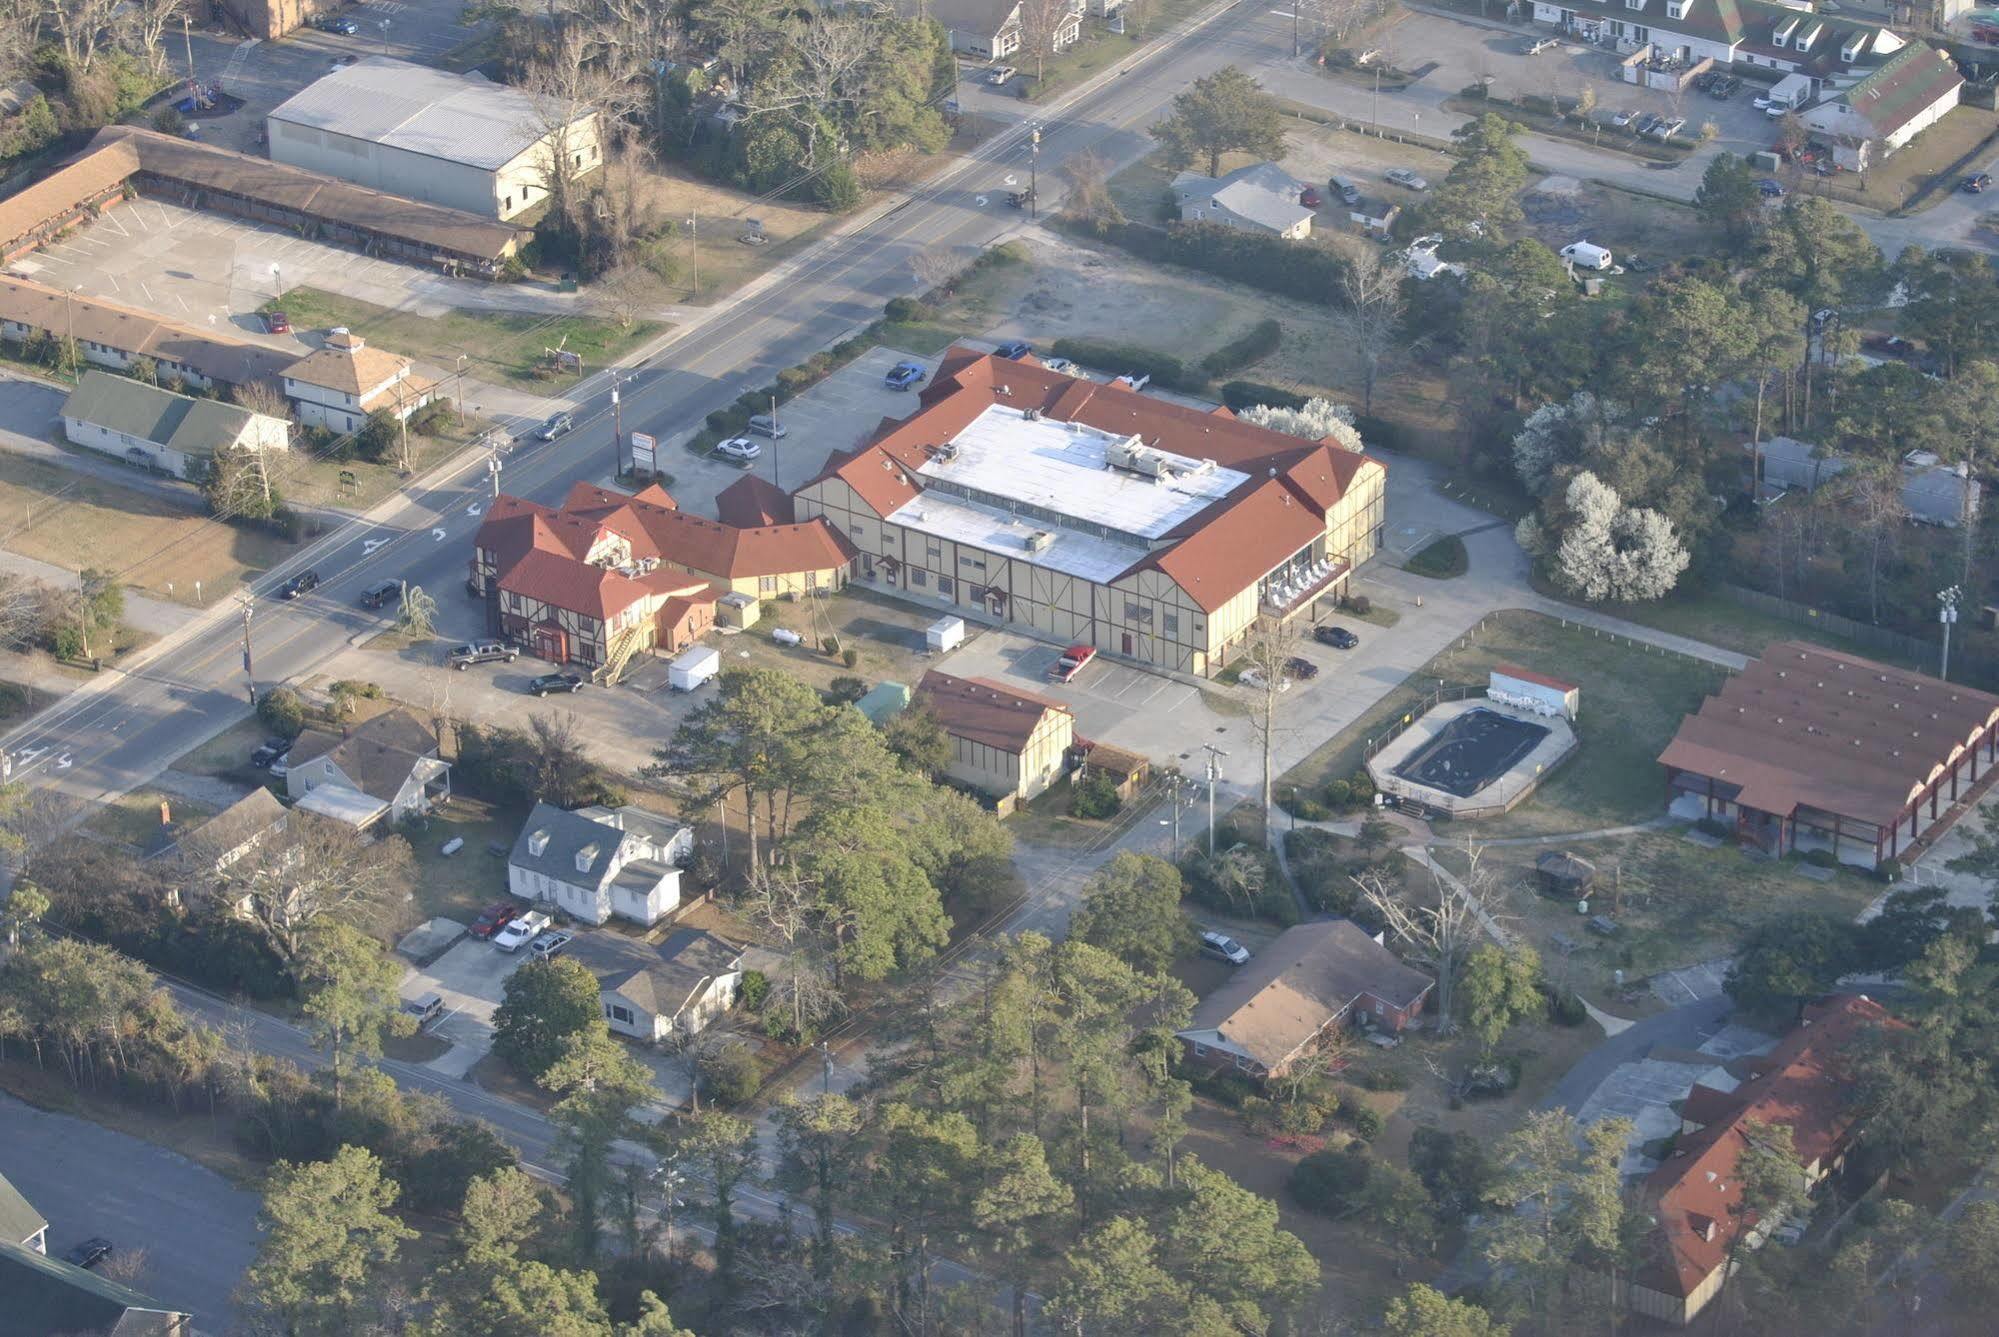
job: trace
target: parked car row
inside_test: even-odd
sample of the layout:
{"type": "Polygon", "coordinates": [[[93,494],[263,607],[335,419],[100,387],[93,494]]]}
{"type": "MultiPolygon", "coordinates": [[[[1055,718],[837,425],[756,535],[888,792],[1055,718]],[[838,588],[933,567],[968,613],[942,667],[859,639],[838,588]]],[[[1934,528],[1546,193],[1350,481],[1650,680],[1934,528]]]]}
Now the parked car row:
{"type": "Polygon", "coordinates": [[[489,941],[500,950],[513,953],[525,946],[535,959],[546,960],[561,954],[573,940],[573,933],[554,928],[551,916],[543,911],[522,909],[510,902],[497,902],[483,909],[468,928],[471,935],[489,941]]]}
{"type": "Polygon", "coordinates": [[[1741,88],[1742,82],[1739,77],[1717,70],[1712,69],[1695,77],[1692,87],[1718,100],[1728,100],[1741,88]]]}

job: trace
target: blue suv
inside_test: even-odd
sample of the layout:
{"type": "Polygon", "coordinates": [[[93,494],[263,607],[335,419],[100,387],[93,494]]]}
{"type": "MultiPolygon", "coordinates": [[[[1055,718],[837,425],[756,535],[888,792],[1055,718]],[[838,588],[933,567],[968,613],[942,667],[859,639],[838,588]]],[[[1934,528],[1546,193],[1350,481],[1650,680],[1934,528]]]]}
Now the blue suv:
{"type": "Polygon", "coordinates": [[[1000,357],[1011,360],[1019,360],[1032,352],[1032,345],[1026,341],[1018,340],[1011,340],[1000,344],[995,350],[995,354],[1000,357]]]}
{"type": "Polygon", "coordinates": [[[905,361],[899,363],[884,375],[884,384],[887,388],[899,391],[906,390],[922,382],[928,373],[920,363],[905,361]]]}

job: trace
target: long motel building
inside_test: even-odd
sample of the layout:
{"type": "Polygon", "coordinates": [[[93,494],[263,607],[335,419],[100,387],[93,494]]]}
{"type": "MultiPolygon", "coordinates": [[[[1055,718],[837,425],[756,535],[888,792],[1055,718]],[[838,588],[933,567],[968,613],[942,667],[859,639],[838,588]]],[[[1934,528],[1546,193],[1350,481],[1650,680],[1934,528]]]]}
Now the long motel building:
{"type": "Polygon", "coordinates": [[[1382,536],[1386,471],[1381,462],[1330,441],[1313,442],[1244,423],[1223,407],[1211,412],[1050,370],[1029,358],[1014,361],[955,347],[948,353],[911,418],[883,422],[871,444],[835,456],[793,499],[798,521],[821,518],[856,549],[851,580],[1161,668],[1207,677],[1237,658],[1259,618],[1316,620],[1346,593],[1352,573],[1378,550],[1382,536]]]}

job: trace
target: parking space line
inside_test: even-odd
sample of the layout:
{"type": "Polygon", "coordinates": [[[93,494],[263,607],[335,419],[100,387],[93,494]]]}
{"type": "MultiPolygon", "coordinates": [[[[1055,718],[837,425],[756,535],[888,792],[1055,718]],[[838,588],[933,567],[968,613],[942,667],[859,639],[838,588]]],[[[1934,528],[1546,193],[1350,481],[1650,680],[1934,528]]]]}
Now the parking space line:
{"type": "Polygon", "coordinates": [[[105,210],[99,214],[99,221],[109,226],[116,228],[120,235],[129,238],[131,234],[126,230],[116,216],[115,211],[105,210]]]}

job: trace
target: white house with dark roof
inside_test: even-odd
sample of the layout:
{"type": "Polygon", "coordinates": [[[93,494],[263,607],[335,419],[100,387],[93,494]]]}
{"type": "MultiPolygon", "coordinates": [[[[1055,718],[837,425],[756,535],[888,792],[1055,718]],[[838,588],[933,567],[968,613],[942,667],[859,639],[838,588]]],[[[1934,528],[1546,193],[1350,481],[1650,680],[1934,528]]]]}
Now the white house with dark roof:
{"type": "Polygon", "coordinates": [[[301,422],[341,433],[357,431],[376,410],[386,410],[402,420],[430,401],[435,384],[415,373],[410,359],[367,346],[365,340],[344,328],[333,329],[323,347],[283,369],[283,392],[297,404],[301,422]]]}
{"type": "Polygon", "coordinates": [[[509,892],[525,900],[552,904],[585,923],[602,924],[614,916],[650,926],[679,906],[682,867],[692,852],[693,829],[630,805],[618,808],[592,806],[569,811],[538,801],[522,828],[508,859],[509,892]]]}
{"type": "Polygon", "coordinates": [[[46,1233],[48,1222],[4,1176],[0,1174],[0,1240],[39,1253],[46,1253],[46,1233]]]}
{"type": "Polygon", "coordinates": [[[1903,48],[1907,41],[1884,24],[1770,0],[1534,0],[1532,19],[1583,41],[1628,53],[1650,44],[1658,56],[1679,59],[1685,67],[1707,58],[1722,66],[1741,65],[1787,74],[1800,72],[1819,80],[1841,73],[1872,68],[1903,48]]]}
{"type": "Polygon", "coordinates": [[[1275,235],[1295,241],[1310,235],[1316,211],[1300,203],[1305,185],[1273,162],[1265,162],[1242,167],[1219,178],[1188,172],[1180,173],[1171,184],[1182,221],[1208,223],[1243,231],[1275,235]]]}
{"type": "Polygon", "coordinates": [[[423,813],[450,797],[449,764],[440,760],[437,736],[406,709],[395,708],[341,734],[311,729],[299,736],[288,755],[286,788],[296,807],[358,827],[367,827],[386,818],[392,822],[423,813]]]}
{"type": "Polygon", "coordinates": [[[1873,157],[1891,155],[1957,107],[1965,80],[1950,56],[1926,43],[1916,41],[1856,82],[1799,114],[1804,125],[1833,142],[1835,163],[1848,170],[1864,170],[1873,157]]]}
{"type": "Polygon", "coordinates": [[[653,1043],[675,1034],[697,1034],[735,1003],[743,972],[743,950],[702,930],[674,932],[658,945],[611,932],[577,933],[567,953],[593,972],[599,982],[605,1020],[614,1032],[653,1043]]]}
{"type": "Polygon", "coordinates": [[[124,376],[93,370],[84,374],[61,408],[65,436],[71,443],[185,479],[198,478],[215,455],[240,449],[257,452],[288,449],[289,422],[233,404],[186,396],[124,376]]]}

